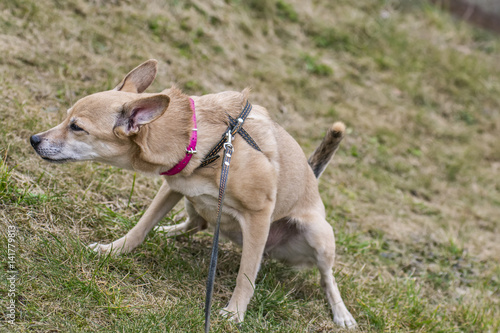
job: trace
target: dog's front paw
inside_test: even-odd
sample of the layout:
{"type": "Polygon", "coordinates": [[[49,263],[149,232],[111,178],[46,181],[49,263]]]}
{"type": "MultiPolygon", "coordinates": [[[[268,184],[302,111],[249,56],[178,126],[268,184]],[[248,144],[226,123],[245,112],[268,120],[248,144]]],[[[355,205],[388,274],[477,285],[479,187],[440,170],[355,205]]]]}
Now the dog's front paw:
{"type": "Polygon", "coordinates": [[[353,329],[356,328],[357,324],[355,320],[348,310],[346,310],[344,314],[343,312],[342,315],[338,315],[334,316],[334,322],[341,327],[349,329],[353,329]]]}
{"type": "Polygon", "coordinates": [[[136,242],[137,238],[128,236],[125,236],[111,243],[107,244],[94,243],[87,246],[95,252],[101,254],[109,254],[116,255],[128,253],[132,251],[140,243],[136,242]]]}
{"type": "Polygon", "coordinates": [[[225,309],[220,310],[219,314],[231,321],[236,323],[240,323],[243,322],[244,316],[245,315],[241,312],[236,311],[229,309],[229,307],[223,308],[225,309]]]}

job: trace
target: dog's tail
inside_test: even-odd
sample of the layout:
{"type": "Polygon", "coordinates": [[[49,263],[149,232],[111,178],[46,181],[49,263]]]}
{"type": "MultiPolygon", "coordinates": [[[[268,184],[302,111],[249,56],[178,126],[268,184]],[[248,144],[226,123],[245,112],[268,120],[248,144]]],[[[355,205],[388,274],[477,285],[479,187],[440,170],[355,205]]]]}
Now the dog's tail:
{"type": "Polygon", "coordinates": [[[332,126],[327,132],[325,136],[320,144],[309,158],[308,162],[314,173],[317,179],[319,178],[334,155],[338,148],[340,143],[344,137],[345,131],[345,127],[344,123],[340,122],[335,122],[332,126]]]}

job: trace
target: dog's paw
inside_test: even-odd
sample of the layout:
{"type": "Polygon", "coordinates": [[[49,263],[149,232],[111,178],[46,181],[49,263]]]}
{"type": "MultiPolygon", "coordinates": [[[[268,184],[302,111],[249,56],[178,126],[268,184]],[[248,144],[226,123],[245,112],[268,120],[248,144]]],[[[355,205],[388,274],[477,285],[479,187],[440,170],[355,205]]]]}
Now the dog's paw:
{"type": "Polygon", "coordinates": [[[155,232],[161,233],[162,234],[167,237],[174,237],[178,236],[183,235],[186,233],[186,229],[184,228],[184,224],[178,224],[180,225],[162,226],[157,226],[154,228],[155,232]]]}
{"type": "Polygon", "coordinates": [[[353,329],[357,327],[357,324],[350,312],[346,311],[346,313],[341,314],[343,315],[338,315],[334,316],[334,322],[341,327],[349,329],[353,329]]]}
{"type": "Polygon", "coordinates": [[[93,243],[87,246],[87,247],[97,253],[102,254],[107,254],[113,252],[111,253],[116,254],[116,250],[114,251],[112,251],[112,244],[105,244],[93,243]]]}
{"type": "Polygon", "coordinates": [[[239,323],[243,322],[244,316],[244,314],[240,312],[231,310],[227,307],[223,309],[218,313],[230,321],[237,323],[239,323]]]}
{"type": "Polygon", "coordinates": [[[176,226],[156,226],[155,228],[154,226],[154,231],[159,233],[163,233],[167,235],[165,236],[170,236],[175,227],[176,226]]]}

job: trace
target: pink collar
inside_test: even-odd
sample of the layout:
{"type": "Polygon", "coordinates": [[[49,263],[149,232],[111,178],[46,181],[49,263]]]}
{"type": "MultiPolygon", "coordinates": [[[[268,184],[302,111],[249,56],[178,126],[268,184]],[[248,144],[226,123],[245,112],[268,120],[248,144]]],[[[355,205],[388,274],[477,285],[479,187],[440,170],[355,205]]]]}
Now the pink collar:
{"type": "Polygon", "coordinates": [[[192,155],[196,153],[197,135],[197,126],[195,108],[194,102],[190,97],[190,104],[193,114],[193,118],[192,116],[194,127],[191,134],[190,142],[186,149],[186,153],[185,157],[172,168],[165,172],[160,173],[160,175],[169,175],[167,176],[175,175],[182,171],[187,165],[191,159],[192,155]]]}

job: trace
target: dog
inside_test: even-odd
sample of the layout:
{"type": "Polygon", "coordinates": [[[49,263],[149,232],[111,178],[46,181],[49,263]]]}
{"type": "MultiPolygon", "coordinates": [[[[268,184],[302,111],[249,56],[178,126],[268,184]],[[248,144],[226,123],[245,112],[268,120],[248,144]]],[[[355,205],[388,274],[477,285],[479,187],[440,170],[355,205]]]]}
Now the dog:
{"type": "MultiPolygon", "coordinates": [[[[88,246],[96,252],[118,254],[130,252],[142,243],[148,233],[183,197],[188,217],[186,221],[172,226],[156,227],[157,231],[173,236],[181,234],[192,234],[205,229],[216,221],[218,192],[221,169],[220,160],[200,168],[203,159],[220,139],[228,126],[228,116],[236,118],[248,101],[249,90],[188,97],[175,87],[156,93],[144,93],[156,77],[158,61],[151,59],[136,67],[112,90],[96,93],[80,99],[68,110],[66,119],[59,125],[45,132],[31,136],[30,141],[36,152],[46,161],[57,163],[76,161],[95,161],[152,175],[167,174],[188,157],[188,162],[177,174],[165,175],[164,182],[151,204],[139,221],[125,236],[109,244],[94,243],[88,246]],[[195,132],[197,141],[195,151],[186,149],[195,132]]],[[[272,120],[264,107],[255,105],[242,126],[258,145],[257,150],[237,134],[233,140],[234,151],[222,210],[221,233],[242,248],[242,255],[235,288],[229,303],[221,312],[235,322],[242,322],[249,302],[254,292],[254,283],[264,254],[295,266],[317,266],[321,276],[321,283],[332,310],[334,322],[342,327],[354,328],[357,323],[344,304],[332,272],[335,255],[335,241],[332,226],[325,220],[325,209],[319,193],[317,180],[331,160],[345,134],[345,125],[338,121],[328,130],[323,140],[308,161],[299,145],[285,130],[272,120]]]]}

